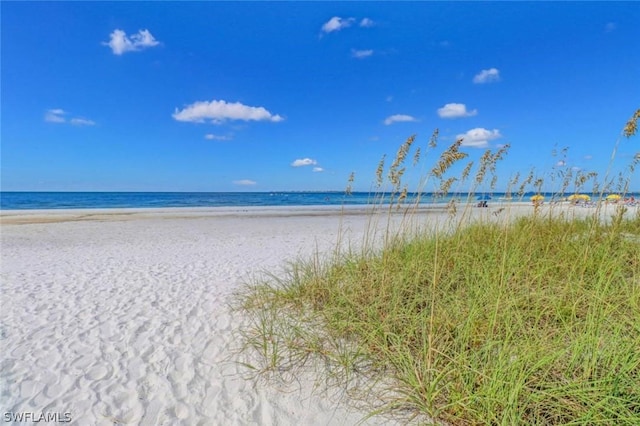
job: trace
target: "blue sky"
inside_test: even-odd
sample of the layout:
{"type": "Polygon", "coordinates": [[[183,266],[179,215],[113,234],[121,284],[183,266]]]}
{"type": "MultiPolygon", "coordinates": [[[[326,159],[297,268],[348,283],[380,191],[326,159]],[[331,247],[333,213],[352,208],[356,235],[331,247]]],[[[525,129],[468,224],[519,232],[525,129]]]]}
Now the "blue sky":
{"type": "MultiPolygon", "coordinates": [[[[511,144],[510,152],[498,169],[500,191],[517,170],[526,175],[532,166],[540,174],[562,170],[606,172],[612,150],[626,120],[640,107],[639,2],[458,3],[454,2],[280,2],[117,2],[2,2],[1,124],[2,190],[105,191],[233,191],[344,190],[350,172],[356,172],[355,190],[370,190],[381,155],[393,158],[399,144],[414,133],[423,150],[435,128],[440,130],[439,146],[424,163],[431,166],[440,150],[463,136],[463,151],[476,161],[485,150],[511,144]],[[552,150],[570,147],[566,158],[552,156],[552,150]]],[[[612,173],[623,171],[639,148],[638,138],[621,141],[612,173]]],[[[640,190],[638,173],[632,179],[632,189],[640,190]]]]}

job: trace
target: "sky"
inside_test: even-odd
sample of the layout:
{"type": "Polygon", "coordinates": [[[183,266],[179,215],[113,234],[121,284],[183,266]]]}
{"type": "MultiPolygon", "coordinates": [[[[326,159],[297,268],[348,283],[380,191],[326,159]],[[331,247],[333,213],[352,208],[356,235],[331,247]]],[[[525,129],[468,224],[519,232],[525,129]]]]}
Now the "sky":
{"type": "MultiPolygon", "coordinates": [[[[381,156],[393,159],[400,144],[413,134],[424,155],[418,170],[406,173],[407,183],[417,183],[420,174],[428,173],[440,153],[459,138],[468,158],[450,171],[455,175],[469,159],[476,162],[485,151],[511,146],[497,169],[497,191],[505,190],[516,173],[526,175],[532,168],[537,176],[595,171],[602,178],[622,173],[631,179],[632,190],[640,191],[640,177],[626,172],[640,146],[640,137],[619,140],[623,126],[640,105],[640,56],[636,48],[640,35],[640,2],[1,2],[1,187],[3,191],[265,191],[344,190],[351,172],[355,172],[354,190],[370,191],[381,156]],[[426,153],[433,130],[439,130],[438,147],[426,153]],[[610,159],[617,142],[615,161],[610,159]]],[[[544,190],[555,190],[554,184],[547,178],[544,190]]]]}

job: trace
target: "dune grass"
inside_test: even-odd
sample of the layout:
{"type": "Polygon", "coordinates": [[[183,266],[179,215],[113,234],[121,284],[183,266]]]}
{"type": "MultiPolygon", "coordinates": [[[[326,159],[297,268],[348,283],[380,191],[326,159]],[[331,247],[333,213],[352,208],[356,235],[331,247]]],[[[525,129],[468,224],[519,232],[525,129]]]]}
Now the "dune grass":
{"type": "MultiPolygon", "coordinates": [[[[640,214],[618,208],[612,217],[603,219],[599,209],[581,220],[566,214],[566,208],[520,217],[511,217],[508,211],[483,220],[470,220],[466,211],[452,211],[448,225],[385,235],[381,245],[368,244],[361,250],[336,250],[331,257],[294,262],[286,275],[251,285],[239,300],[249,319],[242,330],[245,346],[254,356],[247,366],[266,376],[294,375],[307,365],[321,365],[320,374],[349,390],[353,398],[377,402],[370,411],[402,414],[405,420],[444,422],[457,425],[572,424],[640,425],[640,214]]],[[[445,154],[430,173],[444,183],[444,172],[450,165],[445,154]]],[[[481,178],[494,167],[497,154],[488,155],[481,178]]],[[[455,149],[451,162],[465,158],[455,149]]],[[[403,188],[397,185],[397,202],[402,200],[403,188]]]]}

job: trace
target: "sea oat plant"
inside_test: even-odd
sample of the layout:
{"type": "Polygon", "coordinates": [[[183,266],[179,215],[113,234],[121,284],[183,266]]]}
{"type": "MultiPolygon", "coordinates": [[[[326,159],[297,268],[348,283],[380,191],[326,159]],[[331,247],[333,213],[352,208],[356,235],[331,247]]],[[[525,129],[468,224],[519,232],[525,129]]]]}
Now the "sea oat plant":
{"type": "MultiPolygon", "coordinates": [[[[614,210],[613,218],[602,218],[599,209],[585,210],[582,218],[562,213],[574,208],[568,205],[540,206],[535,215],[516,215],[507,204],[487,219],[467,203],[464,214],[454,214],[460,225],[452,228],[426,227],[398,238],[383,238],[381,246],[343,252],[326,259],[319,256],[292,264],[288,275],[253,284],[239,299],[241,307],[251,320],[242,332],[246,350],[256,355],[247,367],[290,379],[306,367],[315,370],[322,382],[341,386],[352,401],[370,410],[371,415],[384,413],[394,415],[404,423],[438,423],[458,425],[640,425],[640,214],[630,217],[625,210],[614,210]],[[560,214],[549,215],[551,208],[562,209],[560,214]]],[[[474,163],[467,163],[461,176],[446,176],[451,165],[464,158],[457,140],[429,169],[427,179],[439,188],[449,190],[454,182],[466,181],[474,163]]],[[[402,176],[412,140],[398,151],[387,175],[394,189],[394,201],[407,200],[402,176]]],[[[491,176],[507,149],[482,154],[470,192],[475,192],[491,176]]],[[[548,177],[531,170],[523,180],[517,173],[507,185],[522,199],[527,190],[541,194],[548,177]]],[[[598,177],[590,171],[576,174],[563,173],[560,194],[566,193],[568,182],[574,183],[576,193],[598,177]]],[[[633,137],[640,112],[636,112],[624,130],[625,137],[633,137]]],[[[619,184],[627,190],[632,172],[619,184]]],[[[376,175],[383,176],[384,165],[381,161],[376,175]]],[[[395,217],[397,209],[389,209],[388,217],[395,217]]],[[[428,222],[431,217],[416,215],[428,222]]]]}

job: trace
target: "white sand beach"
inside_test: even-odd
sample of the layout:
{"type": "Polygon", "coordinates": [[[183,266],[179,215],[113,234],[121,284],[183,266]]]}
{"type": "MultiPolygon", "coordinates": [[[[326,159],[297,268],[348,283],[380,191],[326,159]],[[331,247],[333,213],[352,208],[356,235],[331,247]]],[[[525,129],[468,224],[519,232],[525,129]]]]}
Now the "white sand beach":
{"type": "MultiPolygon", "coordinates": [[[[227,305],[234,290],[260,270],[277,270],[285,260],[310,255],[316,247],[329,250],[335,244],[339,219],[334,212],[305,209],[292,213],[276,209],[172,209],[164,210],[44,211],[2,212],[2,328],[0,332],[2,399],[2,412],[70,412],[74,424],[217,425],[355,424],[364,415],[321,395],[311,395],[311,388],[289,393],[257,386],[240,376],[245,373],[230,355],[234,342],[233,326],[242,319],[234,317],[227,305]]],[[[363,231],[365,215],[346,215],[344,225],[354,233],[363,231]]]]}
{"type": "MultiPolygon", "coordinates": [[[[244,378],[245,371],[232,354],[237,343],[234,329],[242,319],[227,306],[234,291],[262,270],[279,271],[287,260],[310,256],[316,248],[324,253],[335,247],[341,219],[344,236],[359,242],[369,218],[362,209],[351,209],[341,217],[339,209],[299,208],[223,208],[215,209],[7,211],[2,212],[0,367],[1,396],[0,409],[4,413],[68,413],[75,425],[353,425],[367,414],[350,406],[348,399],[313,391],[311,380],[290,392],[244,378]]],[[[362,424],[389,424],[389,419],[373,417],[362,424]]],[[[522,214],[532,211],[532,206],[520,206],[514,209],[522,214]]],[[[430,213],[434,218],[447,215],[443,211],[430,213]]],[[[497,207],[473,211],[493,213],[497,207]]]]}

